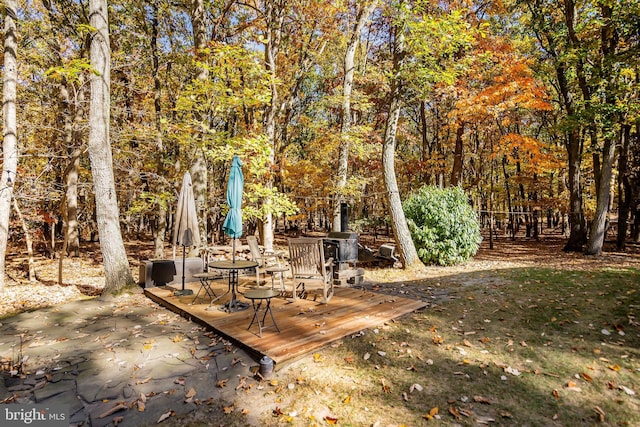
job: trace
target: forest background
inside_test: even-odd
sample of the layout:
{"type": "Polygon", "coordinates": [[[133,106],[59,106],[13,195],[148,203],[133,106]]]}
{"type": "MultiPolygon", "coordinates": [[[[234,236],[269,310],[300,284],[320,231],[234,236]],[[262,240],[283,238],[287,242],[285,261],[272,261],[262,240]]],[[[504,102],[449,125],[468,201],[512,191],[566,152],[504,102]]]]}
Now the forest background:
{"type": "Polygon", "coordinates": [[[168,2],[164,1],[6,1],[3,12],[3,157],[0,193],[0,262],[3,270],[7,239],[24,240],[30,253],[37,242],[51,255],[78,256],[81,240],[100,240],[108,282],[128,282],[130,277],[109,274],[108,265],[117,263],[120,233],[153,236],[158,255],[170,237],[172,213],[184,172],[192,172],[204,245],[224,239],[225,191],[231,156],[243,158],[246,184],[243,211],[248,233],[259,232],[264,246],[271,248],[276,219],[300,226],[335,228],[341,202],[350,205],[350,225],[356,229],[388,223],[394,233],[406,266],[411,261],[399,207],[402,199],[422,185],[462,186],[483,221],[512,233],[522,222],[528,237],[535,237],[542,222],[568,230],[566,250],[600,254],[607,228],[615,222],[618,248],[640,239],[640,138],[638,56],[640,36],[640,3],[636,0],[604,1],[543,0],[527,1],[323,1],[297,0],[168,2]],[[100,227],[105,221],[116,225],[115,233],[100,227]],[[113,206],[117,215],[104,215],[113,206]]]}

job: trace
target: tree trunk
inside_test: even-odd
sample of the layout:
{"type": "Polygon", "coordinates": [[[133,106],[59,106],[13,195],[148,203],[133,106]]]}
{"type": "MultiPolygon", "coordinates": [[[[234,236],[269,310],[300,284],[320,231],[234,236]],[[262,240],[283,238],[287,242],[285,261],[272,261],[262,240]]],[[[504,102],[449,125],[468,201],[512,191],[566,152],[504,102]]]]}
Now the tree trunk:
{"type": "Polygon", "coordinates": [[[63,225],[65,236],[64,238],[66,242],[65,253],[71,256],[78,257],[80,248],[79,248],[78,209],[78,174],[80,159],[82,151],[79,147],[71,151],[69,163],[65,171],[65,200],[63,208],[63,225]]]}
{"type": "Polygon", "coordinates": [[[68,251],[65,255],[79,256],[79,236],[77,212],[78,179],[79,157],[81,154],[81,148],[75,148],[79,143],[75,137],[77,133],[75,129],[77,115],[81,107],[77,99],[75,103],[71,99],[69,87],[72,85],[65,79],[60,86],[60,90],[64,128],[64,136],[65,144],[69,157],[69,163],[65,169],[64,173],[65,187],[65,196],[61,208],[61,214],[63,218],[63,229],[65,234],[63,237],[66,243],[64,250],[68,251]],[[72,112],[75,108],[76,113],[72,117],[72,112]]]}
{"type": "Polygon", "coordinates": [[[110,52],[108,22],[108,9],[106,0],[90,0],[90,24],[95,30],[91,43],[91,64],[95,72],[91,74],[90,82],[91,94],[89,117],[89,134],[88,147],[92,173],[96,207],[96,217],[101,250],[105,272],[105,285],[102,296],[117,294],[128,289],[134,289],[136,286],[130,270],[120,228],[118,203],[113,171],[112,154],[109,137],[110,121],[110,52]]]}
{"type": "MultiPolygon", "coordinates": [[[[571,74],[567,68],[567,64],[559,51],[558,42],[552,34],[545,17],[541,14],[535,4],[530,2],[529,9],[534,17],[538,33],[547,43],[547,49],[552,58],[560,101],[572,126],[567,131],[565,142],[568,159],[568,175],[570,199],[568,215],[569,219],[570,233],[568,240],[563,249],[565,251],[581,252],[586,241],[586,224],[584,219],[581,182],[581,163],[583,150],[579,121],[577,117],[575,98],[567,77],[571,74]]],[[[568,27],[573,25],[573,21],[570,17],[574,14],[574,3],[569,0],[564,3],[564,10],[568,27]]]]}
{"type": "Polygon", "coordinates": [[[395,172],[395,149],[397,128],[401,107],[402,81],[401,74],[404,56],[404,35],[402,26],[396,25],[395,29],[396,33],[393,56],[393,73],[389,106],[389,110],[386,121],[382,153],[382,160],[384,176],[393,233],[399,252],[399,256],[404,268],[411,269],[422,266],[411,236],[403,209],[395,172]]]}
{"type": "Polygon", "coordinates": [[[624,250],[628,228],[629,215],[632,201],[632,190],[628,170],[628,162],[631,134],[631,126],[625,125],[622,130],[622,142],[618,162],[618,220],[616,246],[618,250],[624,250]]]}
{"type": "Polygon", "coordinates": [[[426,165],[427,156],[430,155],[428,140],[427,124],[426,113],[426,102],[421,99],[419,113],[420,111],[420,125],[421,143],[421,147],[420,160],[421,160],[419,181],[424,185],[429,185],[430,181],[430,174],[427,172],[426,165]]]}
{"type": "Polygon", "coordinates": [[[454,159],[453,167],[451,177],[451,186],[455,186],[459,185],[462,176],[463,162],[463,141],[464,127],[464,123],[458,123],[458,126],[456,130],[456,137],[454,159]]]}
{"type": "Polygon", "coordinates": [[[579,136],[577,130],[571,130],[567,136],[567,142],[566,147],[568,155],[568,175],[570,199],[569,208],[569,222],[570,232],[568,240],[563,249],[568,252],[581,252],[586,241],[586,225],[583,210],[581,178],[581,170],[580,170],[582,150],[579,136]]]}
{"type": "Polygon", "coordinates": [[[358,11],[355,25],[351,34],[351,38],[345,53],[344,60],[343,96],[338,163],[338,169],[336,179],[336,193],[337,197],[334,199],[333,222],[333,231],[340,231],[341,218],[340,211],[340,205],[344,201],[341,196],[347,182],[348,170],[348,163],[350,147],[350,132],[352,120],[351,113],[351,97],[354,77],[355,65],[355,55],[358,44],[361,37],[361,31],[370,14],[375,6],[376,1],[373,1],[368,4],[363,5],[358,11]]]}
{"type": "MultiPolygon", "coordinates": [[[[267,20],[267,24],[265,48],[265,64],[271,78],[270,88],[271,94],[271,98],[270,103],[266,107],[264,123],[265,133],[269,143],[269,158],[267,166],[271,172],[275,167],[276,127],[276,117],[280,101],[277,80],[277,63],[276,59],[278,54],[282,32],[282,28],[284,20],[284,11],[271,1],[267,1],[265,15],[267,20]]],[[[274,239],[273,215],[271,207],[271,198],[265,197],[263,201],[263,207],[262,230],[261,237],[263,238],[262,243],[266,251],[273,251],[274,239]]],[[[274,173],[268,173],[265,184],[268,192],[274,185],[274,173]]]]}
{"type": "MultiPolygon", "coordinates": [[[[162,124],[161,83],[159,72],[160,74],[159,45],[159,33],[158,6],[157,2],[153,2],[152,7],[153,13],[151,27],[151,47],[154,87],[154,110],[155,114],[154,121],[155,129],[156,153],[155,160],[156,164],[155,169],[159,176],[164,176],[165,172],[164,164],[166,152],[163,141],[162,124]]],[[[164,248],[167,225],[167,218],[168,210],[166,204],[162,203],[158,203],[158,210],[156,214],[154,222],[155,226],[153,231],[154,243],[154,258],[159,259],[164,258],[164,248]]],[[[159,191],[165,190],[164,186],[160,185],[159,191]]],[[[205,237],[206,243],[206,234],[200,234],[205,237]]]]}
{"type": "Polygon", "coordinates": [[[586,250],[586,254],[593,255],[601,254],[605,238],[611,193],[611,179],[615,155],[614,130],[614,123],[618,123],[620,119],[616,113],[617,101],[613,66],[609,63],[616,53],[618,38],[612,21],[613,7],[603,2],[600,7],[604,23],[600,32],[600,41],[602,56],[601,62],[599,67],[601,76],[606,83],[605,94],[605,101],[606,105],[604,125],[602,132],[604,140],[602,152],[602,167],[594,171],[599,179],[597,189],[597,203],[595,215],[591,228],[586,250]]]}
{"type": "Polygon", "coordinates": [[[207,191],[208,174],[204,151],[201,147],[198,147],[196,152],[194,155],[194,162],[190,169],[190,173],[192,177],[192,185],[195,201],[199,228],[201,239],[201,246],[207,246],[209,239],[208,240],[207,220],[208,214],[207,191]]]}
{"type": "Polygon", "coordinates": [[[510,189],[510,178],[508,173],[506,169],[507,160],[507,156],[505,154],[502,159],[502,167],[505,184],[505,189],[507,202],[508,216],[508,226],[511,236],[511,240],[514,241],[515,239],[515,215],[514,217],[510,189]]]}
{"type": "MultiPolygon", "coordinates": [[[[207,220],[208,214],[207,192],[208,184],[208,174],[206,161],[203,147],[199,146],[193,154],[194,162],[190,167],[190,171],[192,178],[192,186],[195,199],[202,246],[207,246],[208,240],[207,220]]],[[[204,62],[206,43],[206,13],[204,5],[204,0],[193,0],[191,12],[194,38],[194,47],[197,59],[204,62]]],[[[209,72],[207,67],[199,67],[197,79],[201,81],[207,81],[209,77],[209,72]]]]}
{"type": "Polygon", "coordinates": [[[28,278],[30,283],[36,282],[35,261],[34,263],[33,243],[31,235],[27,222],[22,214],[17,201],[14,197],[13,200],[13,204],[15,212],[18,217],[22,227],[25,238],[26,245],[28,258],[28,278]]]}
{"type": "Polygon", "coordinates": [[[17,30],[16,26],[17,14],[17,2],[13,0],[4,0],[4,36],[3,93],[3,155],[2,174],[0,178],[0,294],[4,292],[5,280],[5,262],[9,231],[9,224],[13,191],[13,184],[17,178],[18,149],[17,142],[16,105],[17,63],[17,30]]]}
{"type": "Polygon", "coordinates": [[[606,232],[606,225],[609,208],[610,197],[611,188],[610,188],[612,173],[615,150],[615,145],[611,138],[607,138],[604,143],[601,169],[594,171],[599,175],[597,191],[597,204],[593,222],[592,223],[585,253],[589,255],[599,255],[601,254],[606,232]]]}

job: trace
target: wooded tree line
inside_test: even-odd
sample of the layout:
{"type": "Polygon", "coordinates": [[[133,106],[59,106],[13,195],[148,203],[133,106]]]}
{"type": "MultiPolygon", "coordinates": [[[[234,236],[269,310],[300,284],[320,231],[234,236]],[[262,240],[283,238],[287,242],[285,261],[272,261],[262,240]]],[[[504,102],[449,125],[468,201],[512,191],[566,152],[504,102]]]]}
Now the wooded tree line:
{"type": "Polygon", "coordinates": [[[436,1],[432,0],[195,0],[189,1],[143,0],[5,0],[3,16],[3,159],[0,186],[0,250],[8,238],[30,237],[49,244],[51,253],[78,255],[81,240],[121,233],[102,228],[100,217],[108,216],[128,234],[153,235],[157,256],[162,256],[182,175],[189,169],[193,179],[204,243],[223,240],[224,194],[231,157],[239,154],[245,165],[244,217],[250,230],[258,230],[264,245],[272,248],[274,223],[277,218],[338,224],[340,202],[348,202],[353,216],[363,223],[389,219],[406,265],[415,262],[399,203],[419,185],[462,186],[476,209],[495,211],[520,212],[530,225],[546,214],[568,215],[571,232],[565,249],[597,254],[602,250],[607,222],[617,219],[618,247],[640,239],[640,135],[638,57],[640,22],[639,0],[436,1]],[[112,172],[113,186],[96,186],[96,176],[112,172]],[[99,103],[100,86],[108,92],[99,103]],[[110,69],[97,68],[105,60],[110,69]],[[96,111],[101,103],[107,113],[96,111]]]}

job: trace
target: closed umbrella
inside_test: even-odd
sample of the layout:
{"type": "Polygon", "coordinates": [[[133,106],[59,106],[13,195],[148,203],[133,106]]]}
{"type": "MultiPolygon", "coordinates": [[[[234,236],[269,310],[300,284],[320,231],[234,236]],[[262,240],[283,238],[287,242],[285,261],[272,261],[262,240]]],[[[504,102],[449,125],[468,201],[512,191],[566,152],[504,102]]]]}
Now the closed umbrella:
{"type": "Polygon", "coordinates": [[[174,292],[177,295],[191,295],[193,291],[185,288],[185,255],[187,247],[199,246],[201,242],[197,217],[195,200],[190,173],[187,171],[184,175],[181,188],[178,199],[174,222],[173,245],[183,245],[182,270],[182,290],[174,292]]]}
{"type": "Polygon", "coordinates": [[[244,183],[244,179],[241,167],[242,163],[238,156],[234,156],[232,161],[227,188],[227,202],[229,207],[229,211],[223,224],[223,230],[227,235],[233,239],[232,257],[232,261],[235,262],[235,241],[242,236],[242,198],[244,183]]]}

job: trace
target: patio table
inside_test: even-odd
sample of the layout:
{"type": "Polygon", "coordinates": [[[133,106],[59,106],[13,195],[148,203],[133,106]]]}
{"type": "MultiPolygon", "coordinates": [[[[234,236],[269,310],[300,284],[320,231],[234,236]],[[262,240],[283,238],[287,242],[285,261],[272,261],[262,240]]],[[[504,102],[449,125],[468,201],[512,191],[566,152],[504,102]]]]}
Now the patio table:
{"type": "Polygon", "coordinates": [[[220,309],[227,312],[232,312],[236,310],[242,310],[248,308],[248,304],[237,300],[236,295],[238,284],[238,271],[247,269],[254,268],[258,266],[257,262],[246,260],[227,261],[213,261],[209,263],[209,267],[214,269],[225,270],[229,271],[228,287],[227,291],[218,297],[213,301],[211,303],[220,299],[221,297],[230,293],[231,297],[229,301],[221,306],[220,309]]]}

